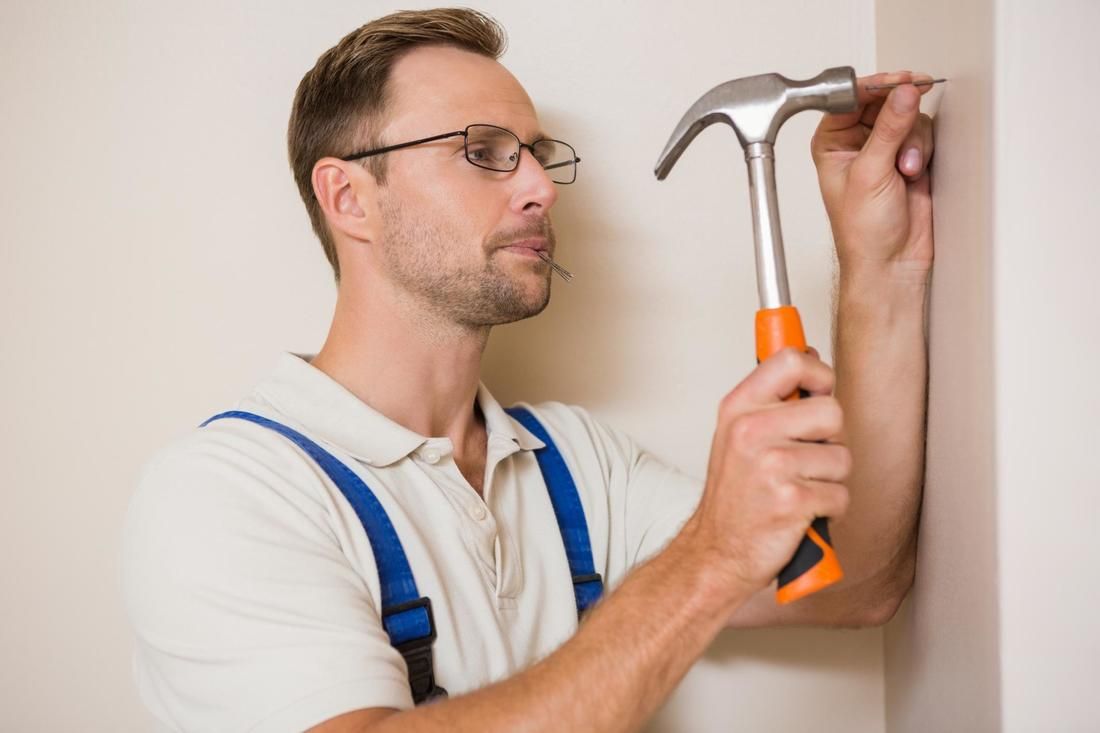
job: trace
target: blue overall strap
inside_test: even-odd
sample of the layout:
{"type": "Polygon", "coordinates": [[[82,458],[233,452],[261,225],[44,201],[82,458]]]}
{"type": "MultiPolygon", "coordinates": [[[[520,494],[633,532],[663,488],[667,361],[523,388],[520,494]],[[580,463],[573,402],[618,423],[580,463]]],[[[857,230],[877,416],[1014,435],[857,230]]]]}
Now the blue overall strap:
{"type": "Polygon", "coordinates": [[[602,577],[595,571],[587,523],[576,485],[560,452],[544,427],[529,410],[519,407],[507,408],[506,412],[542,441],[546,446],[535,450],[535,456],[547,487],[563,541],[573,582],[578,616],[595,603],[601,596],[603,589],[602,577]]]}
{"type": "Polygon", "coordinates": [[[418,703],[424,700],[448,694],[435,684],[432,668],[431,646],[436,634],[430,599],[419,595],[408,560],[395,530],[385,510],[369,487],[341,461],[304,435],[280,423],[252,413],[241,411],[227,411],[211,417],[201,424],[200,428],[215,420],[225,418],[240,418],[273,430],[288,438],[314,459],[341,491],[355,511],[365,530],[376,562],[381,592],[382,622],[392,644],[403,656],[407,664],[414,701],[418,703]]]}

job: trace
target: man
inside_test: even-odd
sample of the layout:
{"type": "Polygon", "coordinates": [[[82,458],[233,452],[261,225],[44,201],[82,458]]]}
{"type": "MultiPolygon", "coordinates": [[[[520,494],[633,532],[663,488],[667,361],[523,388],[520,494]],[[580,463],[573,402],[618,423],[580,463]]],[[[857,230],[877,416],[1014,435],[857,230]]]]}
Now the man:
{"type": "Polygon", "coordinates": [[[791,625],[862,626],[888,621],[911,585],[922,467],[925,374],[924,301],[933,252],[927,162],[933,152],[930,123],[917,109],[920,91],[907,83],[890,92],[866,92],[866,83],[913,80],[909,71],[861,80],[859,112],[823,118],[812,146],[840,263],[835,374],[815,356],[787,350],[764,362],[722,400],[704,486],[677,473],[580,408],[553,403],[528,407],[546,431],[544,440],[503,410],[479,381],[480,359],[492,326],[536,315],[548,304],[551,269],[535,252],[555,250],[549,212],[573,161],[552,156],[569,149],[549,144],[525,91],[498,61],[503,34],[492,20],[467,9],[401,12],[366,24],[324,54],[300,83],[290,123],[289,149],[296,180],[340,287],[327,342],[313,359],[289,353],[238,407],[299,431],[348,468],[333,473],[281,434],[248,420],[219,419],[165,448],[147,465],[126,524],[125,577],[128,607],[138,632],[137,675],[143,698],[159,719],[178,729],[277,731],[635,731],[647,720],[723,626],[791,625]],[[451,695],[414,708],[408,666],[383,627],[378,562],[397,544],[403,547],[419,591],[431,599],[437,638],[431,648],[435,682],[451,695]],[[606,584],[602,598],[579,623],[561,536],[536,456],[550,441],[560,450],[581,500],[595,568],[606,584]],[[796,603],[777,608],[771,586],[815,517],[830,517],[846,580],[796,603]],[[372,544],[333,475],[361,479],[377,497],[397,537],[385,546],[372,544]],[[799,388],[812,395],[795,403],[782,400],[799,388]]]}

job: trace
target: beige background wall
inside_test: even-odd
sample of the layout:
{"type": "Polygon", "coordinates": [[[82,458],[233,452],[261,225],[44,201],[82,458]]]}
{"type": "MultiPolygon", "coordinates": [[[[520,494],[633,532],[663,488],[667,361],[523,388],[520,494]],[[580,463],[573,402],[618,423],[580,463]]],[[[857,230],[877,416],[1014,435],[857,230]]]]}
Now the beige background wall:
{"type": "Polygon", "coordinates": [[[885,633],[886,718],[889,733],[965,732],[996,731],[999,725],[997,567],[994,435],[993,276],[993,27],[994,0],[961,3],[941,0],[918,4],[889,0],[878,0],[876,16],[877,57],[881,68],[922,68],[951,80],[938,96],[933,186],[936,257],[930,301],[930,351],[927,465],[916,583],[909,598],[885,633]]]}
{"type": "Polygon", "coordinates": [[[878,59],[885,66],[904,55],[919,64],[937,60],[937,71],[952,78],[941,108],[936,195],[937,260],[932,301],[932,355],[928,472],[917,582],[909,603],[887,631],[885,648],[887,729],[891,733],[935,731],[1096,731],[1094,690],[1100,667],[1100,587],[1095,570],[1100,463],[1096,435],[1100,403],[1095,386],[1100,347],[1096,324],[1098,268],[1096,215],[1100,161],[1094,130],[1100,109],[1094,90],[1100,67],[1094,39],[1100,27],[1100,6],[1090,0],[1065,0],[1041,5],[1020,0],[909,3],[881,0],[877,3],[878,59]]]}
{"type": "Polygon", "coordinates": [[[1096,731],[1096,682],[1100,677],[1100,584],[1095,562],[1100,555],[1100,429],[1098,289],[1100,235],[1098,229],[1100,152],[1095,141],[1100,102],[1095,92],[1100,64],[1095,38],[1100,28],[1100,4],[1086,0],[1063,0],[1045,8],[1022,0],[998,0],[996,32],[996,250],[994,255],[998,498],[1003,730],[1016,733],[1038,730],[1096,731]]]}
{"type": "MultiPolygon", "coordinates": [[[[317,55],[357,25],[398,6],[390,3],[144,3],[107,0],[95,3],[9,2],[0,7],[0,319],[3,330],[4,511],[0,512],[0,567],[4,581],[0,643],[0,729],[130,731],[149,729],[129,678],[130,639],[118,593],[117,562],[121,518],[140,462],[165,441],[234,401],[272,365],[278,350],[315,351],[325,334],[335,295],[327,266],[311,234],[284,158],[285,123],[294,86],[317,55]]],[[[732,132],[716,128],[701,135],[664,184],[653,180],[651,166],[680,115],[705,89],[732,77],[774,70],[799,78],[845,62],[872,71],[874,20],[871,0],[832,2],[494,2],[478,3],[505,23],[513,42],[504,62],[526,83],[546,122],[576,144],[584,161],[578,184],[564,191],[557,210],[561,261],[578,274],[572,286],[556,284],[552,307],[536,321],[501,329],[491,341],[486,379],[503,400],[552,398],[583,403],[685,469],[702,475],[718,399],[752,367],[751,318],[756,307],[745,172],[732,132]]],[[[880,731],[884,726],[881,632],[792,631],[726,632],[652,726],[655,731],[777,730],[880,731]]],[[[830,240],[807,147],[816,114],[789,121],[780,136],[778,170],[792,287],[811,341],[828,356],[830,240]]]]}

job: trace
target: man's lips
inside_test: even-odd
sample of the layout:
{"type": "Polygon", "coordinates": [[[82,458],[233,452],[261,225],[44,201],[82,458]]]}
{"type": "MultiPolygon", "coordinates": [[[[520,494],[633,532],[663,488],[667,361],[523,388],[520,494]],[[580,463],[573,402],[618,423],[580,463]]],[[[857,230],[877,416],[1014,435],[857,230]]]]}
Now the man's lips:
{"type": "Polygon", "coordinates": [[[508,248],[523,248],[535,250],[546,250],[548,246],[548,241],[543,238],[529,238],[531,239],[517,240],[505,246],[508,248]]]}
{"type": "Polygon", "coordinates": [[[545,252],[549,255],[548,248],[548,240],[543,238],[529,238],[531,239],[518,240],[502,247],[503,249],[530,256],[538,257],[540,252],[545,252]]]}

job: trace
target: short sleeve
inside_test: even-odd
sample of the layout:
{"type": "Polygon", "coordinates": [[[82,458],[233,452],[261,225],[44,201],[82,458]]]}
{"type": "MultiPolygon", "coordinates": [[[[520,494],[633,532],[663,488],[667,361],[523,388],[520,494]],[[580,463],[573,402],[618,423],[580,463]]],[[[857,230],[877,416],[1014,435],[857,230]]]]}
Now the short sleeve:
{"type": "Polygon", "coordinates": [[[368,587],[343,552],[315,470],[288,444],[284,449],[242,439],[240,429],[222,432],[211,426],[162,450],[145,464],[125,521],[122,564],[125,604],[136,633],[135,674],[142,699],[159,720],[178,731],[301,731],[341,713],[368,707],[412,708],[404,661],[390,645],[368,587]]]}
{"type": "Polygon", "coordinates": [[[546,401],[534,408],[565,455],[586,505],[586,513],[594,551],[601,547],[606,549],[605,578],[613,587],[636,565],[643,562],[660,550],[674,537],[698,505],[704,485],[702,480],[688,475],[641,446],[626,433],[597,418],[582,407],[546,401]]]}
{"type": "Polygon", "coordinates": [[[619,517],[622,526],[618,531],[626,545],[625,554],[630,566],[643,562],[664,547],[677,533],[696,508],[702,495],[703,481],[688,475],[643,447],[628,434],[594,417],[582,409],[574,407],[585,421],[604,458],[609,497],[612,507],[621,506],[621,510],[611,512],[611,518],[619,517]]]}

